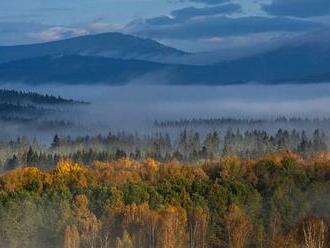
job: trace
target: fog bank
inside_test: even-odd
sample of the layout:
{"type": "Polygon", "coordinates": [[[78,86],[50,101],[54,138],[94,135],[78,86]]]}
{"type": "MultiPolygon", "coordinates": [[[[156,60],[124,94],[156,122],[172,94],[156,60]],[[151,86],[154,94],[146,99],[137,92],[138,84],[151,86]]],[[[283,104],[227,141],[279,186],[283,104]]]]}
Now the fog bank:
{"type": "Polygon", "coordinates": [[[275,118],[280,116],[293,117],[324,118],[330,118],[330,83],[302,85],[261,85],[255,84],[224,86],[180,86],[148,85],[136,83],[120,87],[96,86],[80,86],[50,85],[33,87],[24,85],[5,85],[4,88],[33,91],[46,94],[59,95],[66,98],[72,98],[78,100],[91,102],[91,105],[77,109],[77,113],[64,115],[64,119],[77,122],[85,128],[85,133],[103,133],[111,130],[148,131],[155,120],[174,120],[178,119],[231,117],[248,118],[275,118]]]}

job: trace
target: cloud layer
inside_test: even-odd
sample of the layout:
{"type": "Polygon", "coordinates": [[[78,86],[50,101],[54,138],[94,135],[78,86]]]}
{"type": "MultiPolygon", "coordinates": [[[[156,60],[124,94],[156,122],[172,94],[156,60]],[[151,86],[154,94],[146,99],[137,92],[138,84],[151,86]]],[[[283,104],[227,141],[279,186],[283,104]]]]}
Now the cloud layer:
{"type": "MultiPolygon", "coordinates": [[[[187,1],[200,3],[204,3],[210,5],[216,5],[228,2],[231,0],[186,0],[187,1]]],[[[184,2],[185,0],[181,0],[181,2],[184,2]]]]}
{"type": "Polygon", "coordinates": [[[281,16],[288,16],[305,17],[322,16],[330,14],[330,0],[273,0],[271,4],[267,4],[263,5],[263,9],[268,13],[272,15],[281,16]]]}
{"type": "Polygon", "coordinates": [[[222,15],[227,15],[240,12],[241,10],[241,6],[237,4],[226,4],[224,5],[215,6],[209,7],[199,8],[193,7],[189,7],[172,11],[169,15],[152,18],[146,20],[146,23],[152,25],[172,25],[176,24],[183,23],[191,19],[195,19],[203,17],[217,16],[222,15]]]}
{"type": "Polygon", "coordinates": [[[192,17],[183,21],[179,18],[157,19],[153,19],[138,23],[137,22],[133,28],[133,33],[154,38],[169,39],[191,39],[210,38],[220,36],[236,36],[268,32],[292,32],[307,31],[321,27],[321,24],[308,21],[299,20],[283,17],[260,17],[256,16],[240,17],[235,18],[223,16],[199,16],[197,17],[192,17]]]}

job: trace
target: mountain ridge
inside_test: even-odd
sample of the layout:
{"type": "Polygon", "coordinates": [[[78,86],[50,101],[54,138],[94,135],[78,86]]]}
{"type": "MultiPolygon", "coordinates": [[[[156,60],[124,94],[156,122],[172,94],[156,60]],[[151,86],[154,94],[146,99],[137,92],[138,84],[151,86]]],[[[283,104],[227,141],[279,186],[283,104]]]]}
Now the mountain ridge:
{"type": "Polygon", "coordinates": [[[177,84],[186,85],[194,84],[217,85],[254,82],[266,84],[291,83],[319,82],[330,81],[330,44],[323,40],[308,40],[303,39],[292,42],[275,49],[261,53],[237,59],[229,60],[214,64],[205,65],[179,64],[181,60],[172,60],[172,62],[159,58],[159,61],[152,61],[144,58],[148,53],[153,55],[157,54],[163,58],[167,56],[186,56],[185,52],[164,46],[154,41],[116,33],[107,33],[94,36],[88,36],[49,43],[39,45],[48,48],[49,44],[55,44],[55,48],[59,49],[51,52],[45,51],[39,52],[45,55],[0,63],[0,80],[4,82],[9,81],[18,81],[38,84],[52,82],[59,82],[72,84],[89,83],[104,83],[112,85],[126,84],[135,80],[145,81],[147,83],[177,84]],[[116,44],[123,49],[117,54],[119,58],[115,56],[100,56],[110,46],[114,50],[113,40],[120,40],[114,37],[125,37],[126,41],[116,44]],[[131,53],[137,46],[140,50],[141,56],[131,53]],[[77,40],[83,43],[74,49],[70,50],[73,45],[77,40]],[[112,41],[104,47],[107,40],[112,41]],[[149,47],[155,48],[150,52],[149,47]],[[83,50],[84,46],[89,52],[83,50]],[[120,56],[126,54],[131,56],[120,56]],[[62,46],[63,42],[67,45],[62,46]]]}
{"type": "Polygon", "coordinates": [[[158,42],[153,40],[116,32],[106,33],[82,36],[61,40],[42,43],[22,45],[12,46],[0,46],[0,63],[2,63],[29,58],[50,55],[74,55],[96,56],[117,58],[134,59],[157,61],[167,57],[171,57],[187,55],[189,53],[170,47],[166,46],[158,42]]]}

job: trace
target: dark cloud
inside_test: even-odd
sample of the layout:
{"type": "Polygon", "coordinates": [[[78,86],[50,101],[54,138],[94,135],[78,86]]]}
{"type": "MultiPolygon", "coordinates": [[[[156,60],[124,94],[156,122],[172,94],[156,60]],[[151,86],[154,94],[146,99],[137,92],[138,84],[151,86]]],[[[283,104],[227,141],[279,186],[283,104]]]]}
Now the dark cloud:
{"type": "Polygon", "coordinates": [[[166,16],[158,17],[146,20],[146,24],[147,23],[151,25],[168,25],[180,23],[184,22],[192,18],[207,16],[214,16],[228,14],[236,13],[241,11],[241,6],[237,4],[227,4],[223,5],[208,7],[201,8],[189,7],[173,11],[169,16],[166,16]]]}
{"type": "Polygon", "coordinates": [[[139,24],[135,24],[135,27],[131,27],[131,32],[141,35],[153,38],[170,39],[189,39],[231,36],[235,36],[271,32],[294,32],[309,31],[318,28],[323,27],[321,24],[308,21],[299,20],[283,17],[259,17],[255,16],[245,17],[231,18],[223,16],[201,16],[203,17],[192,18],[183,22],[172,19],[172,23],[167,23],[167,25],[160,25],[159,22],[151,21],[147,21],[139,24]]]}
{"type": "Polygon", "coordinates": [[[57,12],[62,12],[71,11],[74,9],[70,8],[59,8],[53,7],[50,7],[46,8],[37,8],[32,11],[41,12],[48,12],[52,13],[57,12]]]}
{"type": "Polygon", "coordinates": [[[272,15],[281,16],[288,16],[305,17],[322,16],[330,14],[330,0],[273,0],[272,3],[263,5],[263,9],[268,13],[272,15]]]}
{"type": "Polygon", "coordinates": [[[224,14],[230,14],[241,11],[241,6],[237,4],[225,4],[227,5],[222,5],[211,7],[200,8],[190,7],[177,10],[172,12],[172,15],[178,18],[188,19],[189,18],[195,16],[206,16],[224,14]]]}

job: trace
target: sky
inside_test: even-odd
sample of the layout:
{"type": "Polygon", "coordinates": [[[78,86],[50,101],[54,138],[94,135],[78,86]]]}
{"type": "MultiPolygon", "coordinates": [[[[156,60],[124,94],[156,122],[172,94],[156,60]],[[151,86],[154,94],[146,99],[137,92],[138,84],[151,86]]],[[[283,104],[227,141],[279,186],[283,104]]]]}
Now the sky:
{"type": "Polygon", "coordinates": [[[35,0],[31,1],[25,0],[2,0],[0,4],[0,45],[15,45],[53,41],[77,36],[107,32],[121,32],[153,39],[165,44],[181,49],[196,52],[236,48],[242,49],[259,45],[270,45],[302,35],[313,33],[317,30],[326,30],[330,24],[330,0],[324,0],[69,0],[35,0]]]}

